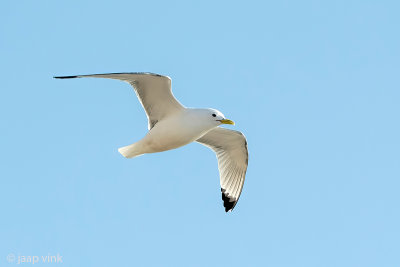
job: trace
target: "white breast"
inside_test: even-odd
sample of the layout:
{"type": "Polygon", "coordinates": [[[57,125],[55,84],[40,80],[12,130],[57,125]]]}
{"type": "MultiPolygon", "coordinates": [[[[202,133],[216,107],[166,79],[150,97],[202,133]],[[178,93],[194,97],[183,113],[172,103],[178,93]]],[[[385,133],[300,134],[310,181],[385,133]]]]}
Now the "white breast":
{"type": "Polygon", "coordinates": [[[174,149],[190,143],[198,139],[214,127],[213,125],[208,125],[203,123],[190,112],[185,111],[174,114],[174,115],[160,121],[152,128],[142,140],[144,147],[148,148],[145,153],[151,153],[164,151],[174,149]]]}

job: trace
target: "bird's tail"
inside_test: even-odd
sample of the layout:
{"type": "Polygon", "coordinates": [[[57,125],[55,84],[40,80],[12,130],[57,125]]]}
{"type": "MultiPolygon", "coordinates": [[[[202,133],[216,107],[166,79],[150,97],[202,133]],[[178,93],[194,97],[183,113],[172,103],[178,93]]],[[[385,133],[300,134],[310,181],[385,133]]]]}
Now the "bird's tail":
{"type": "Polygon", "coordinates": [[[118,150],[120,154],[127,158],[131,158],[136,157],[143,154],[143,152],[141,152],[137,143],[135,143],[133,144],[119,148],[118,150]]]}

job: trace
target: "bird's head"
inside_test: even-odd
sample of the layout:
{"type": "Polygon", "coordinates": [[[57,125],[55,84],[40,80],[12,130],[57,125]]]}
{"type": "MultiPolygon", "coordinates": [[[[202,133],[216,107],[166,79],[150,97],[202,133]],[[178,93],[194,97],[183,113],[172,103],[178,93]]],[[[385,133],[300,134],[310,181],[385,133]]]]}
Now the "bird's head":
{"type": "Polygon", "coordinates": [[[234,125],[234,123],[232,120],[226,119],[224,115],[219,111],[218,110],[209,108],[210,109],[205,109],[204,116],[210,121],[217,126],[221,125],[222,124],[227,124],[234,125]]]}
{"type": "Polygon", "coordinates": [[[234,125],[234,122],[232,120],[226,119],[224,115],[219,111],[214,109],[208,108],[204,109],[192,109],[190,108],[188,113],[189,117],[188,117],[192,124],[197,126],[197,128],[200,128],[204,130],[209,130],[215,127],[217,127],[223,124],[229,124],[234,125]]]}

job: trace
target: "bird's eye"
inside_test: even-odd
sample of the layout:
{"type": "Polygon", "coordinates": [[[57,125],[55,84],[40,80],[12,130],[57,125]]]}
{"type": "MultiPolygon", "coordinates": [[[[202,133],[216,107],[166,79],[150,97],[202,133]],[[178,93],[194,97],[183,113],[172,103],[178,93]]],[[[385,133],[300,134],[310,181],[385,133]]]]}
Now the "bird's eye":
{"type": "Polygon", "coordinates": [[[212,114],[213,117],[216,117],[216,114],[212,114]]]}

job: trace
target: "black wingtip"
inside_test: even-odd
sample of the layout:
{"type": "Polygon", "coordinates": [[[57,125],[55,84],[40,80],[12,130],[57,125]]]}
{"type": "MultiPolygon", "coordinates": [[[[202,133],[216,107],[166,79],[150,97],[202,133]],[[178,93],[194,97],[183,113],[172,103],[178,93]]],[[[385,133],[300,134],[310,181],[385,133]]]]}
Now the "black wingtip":
{"type": "Polygon", "coordinates": [[[59,79],[65,79],[78,78],[78,76],[55,76],[52,78],[59,79]]]}
{"type": "Polygon", "coordinates": [[[235,206],[237,202],[234,198],[230,198],[225,192],[225,190],[221,188],[223,204],[226,212],[232,211],[235,206]]]}

